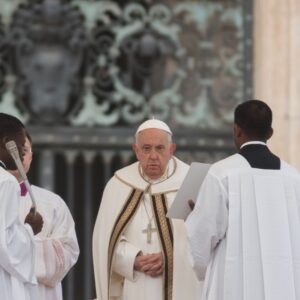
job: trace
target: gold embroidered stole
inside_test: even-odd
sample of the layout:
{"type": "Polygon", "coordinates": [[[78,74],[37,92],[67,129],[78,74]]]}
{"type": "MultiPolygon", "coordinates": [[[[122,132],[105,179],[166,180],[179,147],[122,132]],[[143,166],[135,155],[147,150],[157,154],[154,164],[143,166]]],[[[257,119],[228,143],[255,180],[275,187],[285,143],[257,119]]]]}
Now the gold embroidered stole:
{"type": "Polygon", "coordinates": [[[108,282],[110,286],[111,269],[113,256],[116,245],[121,235],[127,227],[135,213],[141,201],[140,201],[143,195],[143,191],[137,189],[133,189],[123,207],[113,227],[112,233],[110,239],[108,251],[108,282]]]}
{"type": "Polygon", "coordinates": [[[168,208],[166,203],[166,199],[164,194],[157,194],[152,196],[152,202],[154,214],[159,236],[163,254],[164,258],[164,277],[163,288],[164,286],[163,293],[164,293],[163,298],[165,300],[172,300],[173,282],[173,231],[172,224],[170,219],[166,217],[166,215],[168,208]]]}
{"type": "MultiPolygon", "coordinates": [[[[173,228],[170,219],[166,218],[167,209],[166,199],[164,194],[156,194],[151,196],[153,209],[159,237],[164,258],[164,267],[163,300],[172,300],[173,274],[173,228]]],[[[108,293],[109,295],[112,263],[114,252],[121,235],[130,223],[138,208],[141,202],[144,192],[137,189],[133,189],[125,203],[114,225],[110,239],[108,251],[108,293]]]]}

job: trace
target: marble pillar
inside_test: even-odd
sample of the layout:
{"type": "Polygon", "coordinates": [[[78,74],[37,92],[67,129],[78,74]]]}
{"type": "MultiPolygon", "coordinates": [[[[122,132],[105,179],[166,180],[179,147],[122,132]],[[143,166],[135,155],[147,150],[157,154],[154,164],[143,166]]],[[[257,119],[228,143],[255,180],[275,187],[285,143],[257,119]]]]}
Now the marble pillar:
{"type": "Polygon", "coordinates": [[[274,134],[269,143],[271,150],[287,161],[300,169],[300,157],[299,153],[300,143],[300,0],[287,0],[283,1],[269,0],[255,0],[254,7],[254,98],[263,100],[271,106],[274,114],[274,134]]]}

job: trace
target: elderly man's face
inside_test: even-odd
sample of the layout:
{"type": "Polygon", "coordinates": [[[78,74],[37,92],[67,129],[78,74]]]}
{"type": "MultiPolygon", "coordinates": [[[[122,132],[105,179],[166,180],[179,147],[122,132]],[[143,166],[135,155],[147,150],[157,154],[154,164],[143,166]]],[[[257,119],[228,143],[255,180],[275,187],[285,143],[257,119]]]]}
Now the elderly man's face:
{"type": "Polygon", "coordinates": [[[162,130],[158,129],[147,129],[140,132],[138,136],[137,143],[133,145],[136,156],[140,163],[143,171],[149,178],[153,179],[157,179],[161,177],[164,173],[166,169],[167,165],[173,154],[177,145],[170,143],[168,133],[162,130]]]}

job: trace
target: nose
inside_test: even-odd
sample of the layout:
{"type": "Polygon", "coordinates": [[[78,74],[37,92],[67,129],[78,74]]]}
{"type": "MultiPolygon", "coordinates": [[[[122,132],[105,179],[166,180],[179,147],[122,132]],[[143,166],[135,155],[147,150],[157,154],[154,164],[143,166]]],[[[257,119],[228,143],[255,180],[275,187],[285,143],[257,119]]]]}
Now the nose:
{"type": "Polygon", "coordinates": [[[155,149],[153,149],[155,148],[151,149],[150,155],[150,159],[151,159],[155,160],[157,157],[157,153],[155,149]]]}

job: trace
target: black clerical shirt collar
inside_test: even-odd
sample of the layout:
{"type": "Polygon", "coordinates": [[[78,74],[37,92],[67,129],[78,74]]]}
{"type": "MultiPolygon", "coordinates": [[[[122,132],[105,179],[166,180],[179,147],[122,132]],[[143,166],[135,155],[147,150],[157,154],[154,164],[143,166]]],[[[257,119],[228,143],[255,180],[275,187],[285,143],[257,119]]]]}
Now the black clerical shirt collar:
{"type": "Polygon", "coordinates": [[[0,160],[0,167],[4,168],[6,171],[7,168],[4,162],[0,160]]]}
{"type": "Polygon", "coordinates": [[[241,145],[240,149],[241,149],[246,146],[251,145],[262,145],[266,146],[268,145],[264,142],[260,141],[248,141],[250,142],[245,142],[245,143],[241,145]]]}

